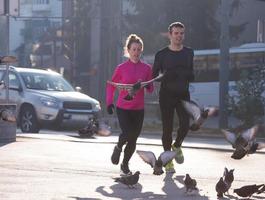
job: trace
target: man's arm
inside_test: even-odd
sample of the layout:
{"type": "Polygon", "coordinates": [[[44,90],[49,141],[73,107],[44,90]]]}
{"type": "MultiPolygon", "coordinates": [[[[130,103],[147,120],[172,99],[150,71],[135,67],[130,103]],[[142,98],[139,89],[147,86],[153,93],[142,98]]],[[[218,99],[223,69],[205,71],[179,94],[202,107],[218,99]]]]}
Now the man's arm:
{"type": "MultiPolygon", "coordinates": [[[[152,77],[155,78],[160,74],[160,70],[161,72],[162,74],[163,72],[162,73],[161,60],[159,55],[158,52],[155,56],[154,64],[152,70],[152,77]]],[[[157,81],[159,81],[158,79],[157,81]]]]}
{"type": "Polygon", "coordinates": [[[190,66],[189,67],[191,71],[189,77],[188,78],[189,82],[193,82],[195,78],[194,73],[193,66],[194,52],[192,49],[189,57],[190,61],[189,59],[190,66]]]}

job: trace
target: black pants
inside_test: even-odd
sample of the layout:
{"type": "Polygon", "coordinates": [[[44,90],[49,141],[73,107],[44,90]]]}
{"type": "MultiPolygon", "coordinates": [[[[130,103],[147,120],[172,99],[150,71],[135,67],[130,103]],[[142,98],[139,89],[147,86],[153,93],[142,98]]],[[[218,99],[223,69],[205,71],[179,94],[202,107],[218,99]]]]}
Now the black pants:
{"type": "Polygon", "coordinates": [[[179,127],[177,131],[177,136],[175,140],[174,144],[176,147],[180,147],[189,130],[189,116],[182,104],[180,100],[181,99],[186,100],[190,100],[190,96],[189,93],[186,94],[179,97],[173,97],[166,94],[164,94],[160,92],[159,102],[160,106],[162,122],[163,131],[162,140],[163,147],[165,151],[170,150],[171,150],[172,140],[173,124],[174,114],[175,110],[178,116],[179,123],[179,127]]]}
{"type": "Polygon", "coordinates": [[[136,148],[136,143],[137,139],[140,134],[142,128],[144,116],[144,110],[125,110],[117,107],[117,109],[116,109],[120,127],[122,132],[119,136],[118,147],[122,148],[125,143],[127,145],[126,146],[124,150],[124,154],[123,163],[127,165],[134,152],[136,148]]]}

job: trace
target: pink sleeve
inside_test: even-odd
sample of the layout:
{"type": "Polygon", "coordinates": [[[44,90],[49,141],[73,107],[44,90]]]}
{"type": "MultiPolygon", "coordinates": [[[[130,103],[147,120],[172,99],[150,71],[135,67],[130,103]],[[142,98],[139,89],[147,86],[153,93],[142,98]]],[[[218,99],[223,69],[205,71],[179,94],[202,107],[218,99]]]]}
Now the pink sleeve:
{"type": "MultiPolygon", "coordinates": [[[[113,104],[115,91],[117,89],[112,85],[107,83],[106,90],[106,100],[107,106],[111,104],[113,104]]],[[[111,81],[116,82],[120,82],[120,73],[118,69],[119,69],[117,66],[116,68],[112,76],[112,77],[111,81]]]]}
{"type": "MultiPolygon", "coordinates": [[[[152,93],[154,89],[154,87],[153,83],[150,83],[148,88],[146,88],[146,90],[148,93],[152,93]]],[[[148,80],[147,81],[152,79],[152,71],[151,66],[149,66],[148,75],[148,80]]]]}

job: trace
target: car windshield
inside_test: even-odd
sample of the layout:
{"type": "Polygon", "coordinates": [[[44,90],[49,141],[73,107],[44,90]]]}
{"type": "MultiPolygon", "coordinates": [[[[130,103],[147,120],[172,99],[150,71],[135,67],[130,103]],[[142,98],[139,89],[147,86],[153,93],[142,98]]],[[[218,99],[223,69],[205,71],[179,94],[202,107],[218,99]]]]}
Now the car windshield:
{"type": "Polygon", "coordinates": [[[70,91],[74,91],[73,87],[65,80],[62,76],[54,74],[37,73],[29,72],[22,72],[21,75],[26,87],[29,89],[43,90],[52,91],[65,91],[63,92],[70,91]]]}

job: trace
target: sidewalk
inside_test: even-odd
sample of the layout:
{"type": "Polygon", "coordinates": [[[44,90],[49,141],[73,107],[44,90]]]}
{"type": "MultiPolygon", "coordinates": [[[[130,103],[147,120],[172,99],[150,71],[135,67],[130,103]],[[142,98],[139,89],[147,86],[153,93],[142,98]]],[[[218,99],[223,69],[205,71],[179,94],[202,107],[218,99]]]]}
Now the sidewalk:
{"type": "MultiPolygon", "coordinates": [[[[91,138],[80,138],[77,133],[71,132],[67,132],[63,134],[51,134],[50,131],[41,131],[45,133],[36,134],[32,134],[18,133],[16,137],[27,138],[44,139],[53,140],[57,140],[74,142],[95,143],[103,143],[116,144],[118,140],[118,132],[113,132],[112,135],[105,137],[96,135],[91,138]]],[[[183,143],[183,148],[209,149],[221,151],[233,151],[231,146],[223,137],[214,135],[204,134],[188,134],[183,143]]],[[[157,133],[143,132],[139,137],[137,141],[137,145],[147,145],[162,146],[161,139],[161,134],[157,133]]],[[[265,149],[259,151],[256,153],[265,153],[265,149]]],[[[264,139],[258,139],[264,141],[264,139]]]]}
{"type": "MultiPolygon", "coordinates": [[[[200,136],[190,134],[183,143],[184,150],[187,156],[183,165],[176,165],[176,173],[170,175],[164,174],[160,176],[154,176],[150,167],[139,158],[136,154],[132,158],[130,165],[132,171],[141,171],[141,176],[139,182],[135,189],[131,189],[121,184],[114,182],[112,178],[119,176],[119,166],[113,165],[110,160],[110,156],[114,146],[118,139],[118,132],[114,132],[111,136],[106,137],[96,136],[92,138],[84,139],[79,137],[77,133],[71,132],[64,133],[42,130],[40,134],[31,134],[17,133],[17,141],[6,144],[0,143],[0,199],[7,200],[19,199],[32,200],[85,200],[118,199],[127,200],[164,199],[207,200],[216,200],[216,193],[214,188],[219,176],[223,173],[224,166],[236,169],[235,180],[233,184],[233,188],[237,188],[245,184],[249,184],[260,183],[264,181],[264,155],[265,151],[260,151],[255,155],[247,157],[239,162],[230,158],[232,149],[230,145],[222,137],[200,136]],[[183,177],[186,173],[190,173],[198,181],[199,193],[195,196],[190,196],[186,194],[183,182],[183,177]],[[199,151],[196,149],[207,149],[199,151]]],[[[144,150],[152,150],[157,156],[162,149],[160,133],[142,133],[138,140],[137,148],[144,150]]],[[[259,199],[265,197],[260,194],[259,199]]]]}

